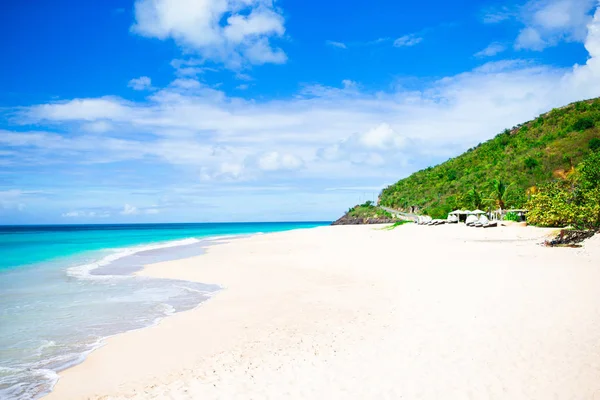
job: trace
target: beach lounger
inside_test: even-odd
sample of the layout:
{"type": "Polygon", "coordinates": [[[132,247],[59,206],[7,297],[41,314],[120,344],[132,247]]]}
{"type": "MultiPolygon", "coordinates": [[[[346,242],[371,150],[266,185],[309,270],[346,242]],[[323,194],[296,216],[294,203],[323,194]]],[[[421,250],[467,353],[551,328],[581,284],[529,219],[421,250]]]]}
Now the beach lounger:
{"type": "Polygon", "coordinates": [[[473,215],[469,215],[466,220],[466,226],[474,226],[478,221],[478,220],[477,216],[473,215]]]}

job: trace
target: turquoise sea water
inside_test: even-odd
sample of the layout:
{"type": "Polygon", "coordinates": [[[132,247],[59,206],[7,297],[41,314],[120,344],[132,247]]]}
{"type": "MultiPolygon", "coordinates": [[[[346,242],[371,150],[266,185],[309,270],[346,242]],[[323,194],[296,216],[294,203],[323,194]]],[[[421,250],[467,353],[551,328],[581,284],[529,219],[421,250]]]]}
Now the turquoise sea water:
{"type": "Polygon", "coordinates": [[[131,274],[148,263],[200,255],[205,247],[232,235],[246,235],[320,226],[326,223],[304,223],[160,224],[118,225],[22,226],[0,226],[0,399],[35,399],[50,391],[57,379],[57,372],[82,361],[88,353],[99,346],[104,338],[122,332],[152,325],[164,316],[193,308],[219,290],[217,285],[137,277],[131,274]]]}

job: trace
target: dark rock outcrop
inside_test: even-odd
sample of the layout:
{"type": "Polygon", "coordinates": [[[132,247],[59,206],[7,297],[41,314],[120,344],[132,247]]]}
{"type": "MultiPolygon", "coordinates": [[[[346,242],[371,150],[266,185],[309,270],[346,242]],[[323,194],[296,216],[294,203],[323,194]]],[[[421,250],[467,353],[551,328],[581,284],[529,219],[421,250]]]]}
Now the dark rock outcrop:
{"type": "Polygon", "coordinates": [[[397,221],[396,219],[388,218],[368,218],[352,217],[345,215],[331,224],[333,225],[351,225],[374,224],[382,224],[393,223],[397,221]]]}
{"type": "Polygon", "coordinates": [[[595,235],[595,231],[591,230],[582,230],[562,229],[556,237],[545,242],[545,245],[553,247],[556,246],[575,246],[579,243],[595,235]]]}

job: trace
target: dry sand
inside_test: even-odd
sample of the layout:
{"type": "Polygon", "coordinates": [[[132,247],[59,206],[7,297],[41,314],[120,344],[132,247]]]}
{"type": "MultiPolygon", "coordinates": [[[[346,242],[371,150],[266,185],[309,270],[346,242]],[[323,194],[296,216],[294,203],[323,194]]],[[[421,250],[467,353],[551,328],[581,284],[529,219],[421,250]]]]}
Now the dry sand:
{"type": "Polygon", "coordinates": [[[195,310],[168,317],[156,326],[119,335],[108,340],[107,345],[91,354],[85,362],[64,372],[49,399],[352,399],[600,399],[600,237],[592,238],[583,249],[539,247],[545,229],[505,227],[490,229],[444,226],[426,227],[406,224],[389,232],[370,226],[327,227],[254,236],[211,247],[205,256],[147,266],[142,275],[221,284],[226,288],[195,310]]]}

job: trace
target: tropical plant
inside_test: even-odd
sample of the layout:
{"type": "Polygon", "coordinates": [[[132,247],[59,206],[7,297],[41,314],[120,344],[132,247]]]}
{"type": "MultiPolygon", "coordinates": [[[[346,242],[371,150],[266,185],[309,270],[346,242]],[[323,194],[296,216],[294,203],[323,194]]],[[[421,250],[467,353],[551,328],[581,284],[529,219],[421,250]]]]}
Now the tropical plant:
{"type": "Polygon", "coordinates": [[[499,179],[494,179],[491,183],[493,190],[490,195],[495,202],[497,207],[501,210],[505,208],[505,199],[508,188],[511,185],[508,185],[503,181],[499,179]]]}
{"type": "Polygon", "coordinates": [[[600,150],[600,138],[592,138],[589,142],[589,148],[592,152],[596,152],[600,150]]]}
{"type": "Polygon", "coordinates": [[[541,226],[565,226],[569,225],[579,228],[596,229],[600,227],[600,153],[593,153],[585,159],[577,169],[575,173],[570,175],[567,179],[549,183],[540,188],[537,194],[533,195],[527,204],[529,222],[541,226]]]}
{"type": "Polygon", "coordinates": [[[475,186],[473,186],[467,193],[467,199],[470,206],[474,209],[479,209],[484,207],[484,202],[481,193],[477,190],[475,186]]]}
{"type": "Polygon", "coordinates": [[[519,221],[519,216],[514,212],[509,212],[504,216],[504,220],[511,221],[519,221]]]}

